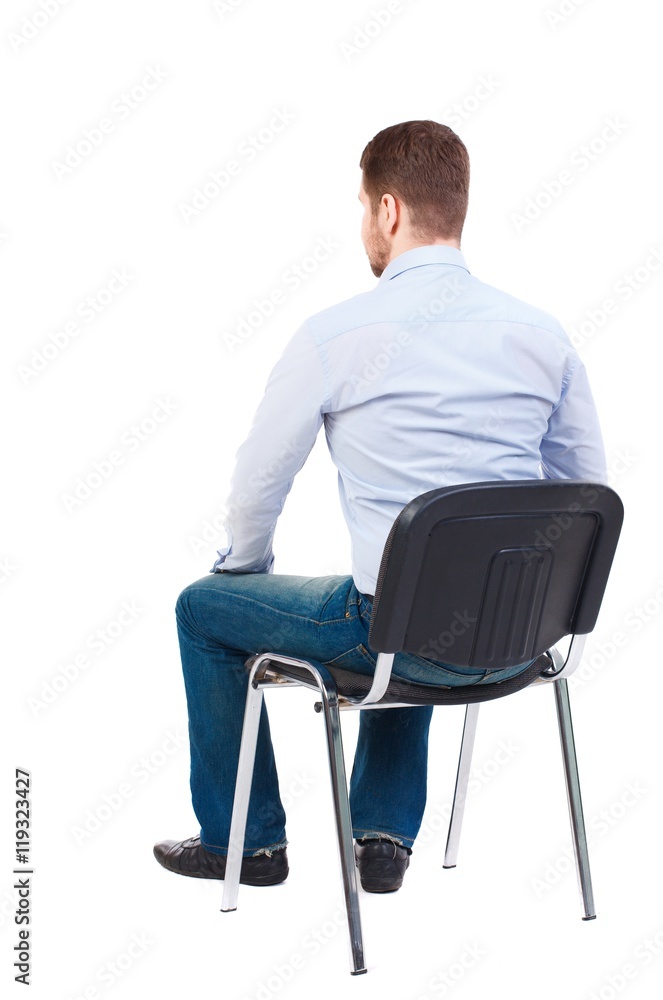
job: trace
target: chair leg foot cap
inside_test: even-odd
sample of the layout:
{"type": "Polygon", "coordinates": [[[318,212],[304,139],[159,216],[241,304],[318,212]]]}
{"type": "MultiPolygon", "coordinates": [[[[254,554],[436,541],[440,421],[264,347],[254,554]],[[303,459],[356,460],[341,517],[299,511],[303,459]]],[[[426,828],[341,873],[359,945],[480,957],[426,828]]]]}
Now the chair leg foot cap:
{"type": "Polygon", "coordinates": [[[582,917],[583,922],[584,921],[588,921],[596,919],[596,913],[592,915],[582,917]]]}

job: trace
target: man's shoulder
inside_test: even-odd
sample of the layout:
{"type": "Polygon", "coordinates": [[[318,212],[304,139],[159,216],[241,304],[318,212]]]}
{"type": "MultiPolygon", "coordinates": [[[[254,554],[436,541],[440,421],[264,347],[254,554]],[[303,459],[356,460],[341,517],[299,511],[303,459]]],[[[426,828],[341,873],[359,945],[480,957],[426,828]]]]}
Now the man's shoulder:
{"type": "Polygon", "coordinates": [[[529,326],[548,331],[559,337],[567,339],[564,329],[554,315],[524,300],[475,278],[473,284],[472,306],[477,315],[476,319],[481,319],[525,324],[529,326]]]}
{"type": "Polygon", "coordinates": [[[550,313],[498,288],[481,281],[466,272],[462,276],[446,272],[439,280],[445,294],[436,296],[437,286],[411,291],[406,295],[388,295],[389,290],[378,286],[332,305],[310,316],[304,324],[318,346],[322,345],[351,330],[385,322],[413,323],[420,327],[423,321],[461,323],[484,323],[488,326],[493,323],[520,325],[547,332],[570,347],[568,337],[559,321],[550,313]]]}
{"type": "Polygon", "coordinates": [[[347,331],[381,321],[378,305],[374,289],[358,294],[321,310],[307,318],[306,325],[314,336],[316,343],[322,344],[347,331]]]}

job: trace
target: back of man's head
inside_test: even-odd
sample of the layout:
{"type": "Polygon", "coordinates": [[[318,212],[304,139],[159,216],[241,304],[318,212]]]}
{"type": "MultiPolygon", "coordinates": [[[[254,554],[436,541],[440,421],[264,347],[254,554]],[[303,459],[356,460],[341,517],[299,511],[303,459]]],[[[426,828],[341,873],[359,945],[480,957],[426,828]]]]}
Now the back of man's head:
{"type": "Polygon", "coordinates": [[[467,210],[469,183],[469,156],[463,143],[450,127],[429,120],[416,120],[397,124],[384,129],[372,138],[363,151],[359,165],[363,172],[363,187],[370,200],[373,213],[377,213],[380,200],[386,192],[401,199],[407,206],[412,227],[422,239],[429,241],[454,239],[459,242],[467,210]]]}

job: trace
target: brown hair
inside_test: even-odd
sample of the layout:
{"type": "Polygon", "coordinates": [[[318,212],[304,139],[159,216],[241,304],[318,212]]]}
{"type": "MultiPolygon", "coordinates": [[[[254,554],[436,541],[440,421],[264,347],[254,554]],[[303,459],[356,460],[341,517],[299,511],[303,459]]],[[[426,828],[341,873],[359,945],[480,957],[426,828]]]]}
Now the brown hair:
{"type": "Polygon", "coordinates": [[[397,124],[384,129],[372,138],[363,151],[359,165],[363,172],[363,186],[370,200],[373,213],[377,214],[381,198],[387,192],[399,197],[408,208],[412,225],[421,237],[426,239],[453,238],[459,241],[467,210],[469,182],[469,159],[466,147],[457,135],[449,127],[430,120],[416,120],[397,124]]]}

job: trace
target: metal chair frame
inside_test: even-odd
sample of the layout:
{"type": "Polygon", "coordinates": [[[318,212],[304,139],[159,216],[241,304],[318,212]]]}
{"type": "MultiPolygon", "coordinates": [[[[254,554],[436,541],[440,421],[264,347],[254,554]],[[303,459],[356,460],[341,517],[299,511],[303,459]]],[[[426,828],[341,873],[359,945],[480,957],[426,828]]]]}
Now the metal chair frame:
{"type": "MultiPolygon", "coordinates": [[[[237,907],[241,864],[261,709],[265,688],[303,686],[318,693],[321,699],[314,707],[324,715],[340,867],[347,914],[352,975],[366,973],[347,782],[341,733],[340,712],[346,710],[372,710],[396,707],[414,707],[418,702],[383,701],[391,679],[394,653],[379,652],[370,690],[362,697],[340,695],[333,675],[324,665],[268,651],[247,661],[250,672],[235,792],[221,911],[234,911],[237,907]]],[[[529,685],[553,683],[576,867],[583,908],[583,920],[592,920],[596,916],[567,681],[580,662],[587,634],[572,634],[566,658],[553,646],[547,651],[551,664],[529,685]]],[[[443,867],[451,868],[456,866],[480,702],[487,699],[475,695],[476,701],[467,701],[454,796],[443,867]]]]}

